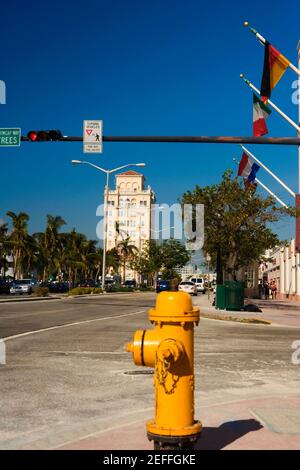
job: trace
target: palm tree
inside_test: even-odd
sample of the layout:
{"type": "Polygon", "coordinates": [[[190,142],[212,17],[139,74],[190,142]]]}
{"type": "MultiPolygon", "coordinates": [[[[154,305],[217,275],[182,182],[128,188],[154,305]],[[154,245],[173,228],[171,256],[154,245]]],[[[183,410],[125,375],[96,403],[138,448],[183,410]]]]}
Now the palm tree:
{"type": "Polygon", "coordinates": [[[7,223],[2,223],[0,226],[0,277],[2,274],[5,279],[6,265],[6,255],[8,254],[7,243],[7,236],[8,228],[7,223]]]}
{"type": "Polygon", "coordinates": [[[11,218],[13,227],[12,226],[12,231],[8,238],[9,245],[11,249],[13,257],[14,275],[15,277],[20,278],[21,276],[22,262],[26,252],[26,244],[28,240],[28,223],[29,217],[27,213],[21,212],[17,214],[11,211],[7,211],[6,215],[11,218]]]}
{"type": "Polygon", "coordinates": [[[45,281],[49,275],[52,269],[57,270],[60,275],[61,269],[61,264],[59,260],[61,259],[62,242],[62,238],[59,232],[61,227],[66,224],[65,220],[60,216],[53,216],[48,214],[45,232],[41,232],[33,234],[35,238],[39,243],[40,253],[43,260],[43,281],[45,281]]]}
{"type": "Polygon", "coordinates": [[[133,258],[136,253],[138,252],[138,248],[133,244],[130,243],[130,237],[127,237],[127,238],[119,242],[117,246],[117,249],[122,261],[123,271],[123,282],[125,281],[126,265],[127,261],[128,261],[133,258]]]}

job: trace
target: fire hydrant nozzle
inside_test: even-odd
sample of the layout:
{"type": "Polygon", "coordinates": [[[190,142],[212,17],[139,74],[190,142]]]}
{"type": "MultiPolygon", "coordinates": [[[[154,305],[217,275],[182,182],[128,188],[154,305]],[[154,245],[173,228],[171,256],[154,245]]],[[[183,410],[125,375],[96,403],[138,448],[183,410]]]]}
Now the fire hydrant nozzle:
{"type": "Polygon", "coordinates": [[[183,292],[162,292],[157,296],[156,307],[149,310],[149,320],[156,325],[153,330],[139,330],[135,332],[133,342],[128,344],[126,350],[133,353],[133,358],[136,365],[143,365],[155,368],[154,380],[156,404],[155,408],[156,412],[155,418],[147,423],[147,434],[149,439],[154,441],[154,448],[189,447],[199,437],[202,427],[200,422],[194,420],[194,325],[199,323],[199,308],[193,308],[190,296],[183,292]]]}

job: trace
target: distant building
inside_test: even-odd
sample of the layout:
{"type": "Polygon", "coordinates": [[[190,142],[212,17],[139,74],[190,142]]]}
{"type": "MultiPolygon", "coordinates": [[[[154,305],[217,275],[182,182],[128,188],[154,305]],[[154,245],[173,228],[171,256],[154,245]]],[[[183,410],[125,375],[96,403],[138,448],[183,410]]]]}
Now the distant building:
{"type": "MultiPolygon", "coordinates": [[[[155,201],[155,194],[149,186],[145,189],[145,179],[144,175],[135,171],[130,170],[116,175],[116,188],[108,190],[107,233],[107,251],[117,246],[120,241],[129,237],[131,242],[141,251],[146,241],[151,238],[151,213],[152,205],[155,201]]],[[[137,276],[132,270],[126,269],[126,278],[131,279],[137,276]]]]}

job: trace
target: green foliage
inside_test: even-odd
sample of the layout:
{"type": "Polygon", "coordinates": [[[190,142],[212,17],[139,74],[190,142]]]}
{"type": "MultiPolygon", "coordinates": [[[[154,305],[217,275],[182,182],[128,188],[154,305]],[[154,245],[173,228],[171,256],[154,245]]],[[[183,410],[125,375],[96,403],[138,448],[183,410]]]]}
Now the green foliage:
{"type": "Polygon", "coordinates": [[[81,295],[96,294],[100,294],[103,292],[101,288],[89,287],[77,287],[72,289],[68,292],[68,296],[81,295]]]}
{"type": "Polygon", "coordinates": [[[139,255],[134,257],[130,265],[131,268],[135,270],[144,277],[149,279],[150,278],[157,277],[158,272],[162,271],[164,276],[168,279],[179,277],[178,276],[175,269],[185,265],[190,257],[189,253],[181,242],[177,240],[172,239],[168,240],[164,240],[160,245],[153,240],[147,241],[142,251],[139,255]]]}
{"type": "Polygon", "coordinates": [[[205,238],[203,250],[211,255],[211,264],[216,263],[216,255],[218,247],[220,247],[224,266],[229,278],[233,277],[238,269],[260,259],[266,249],[270,249],[279,244],[278,236],[269,229],[269,224],[277,221],[285,215],[295,215],[293,208],[284,209],[276,207],[275,200],[271,197],[264,198],[251,190],[245,190],[237,178],[232,178],[232,171],[228,170],[223,176],[219,184],[203,187],[196,186],[194,190],[184,193],[181,200],[182,204],[204,204],[205,216],[205,238]]]}

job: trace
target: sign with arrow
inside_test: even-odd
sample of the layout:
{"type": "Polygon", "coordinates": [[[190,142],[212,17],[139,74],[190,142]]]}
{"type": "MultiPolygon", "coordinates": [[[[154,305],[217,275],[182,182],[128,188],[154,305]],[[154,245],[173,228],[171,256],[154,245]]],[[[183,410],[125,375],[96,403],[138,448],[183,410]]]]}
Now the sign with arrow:
{"type": "Polygon", "coordinates": [[[84,153],[102,153],[102,138],[103,120],[84,120],[83,131],[83,149],[84,153]]]}

